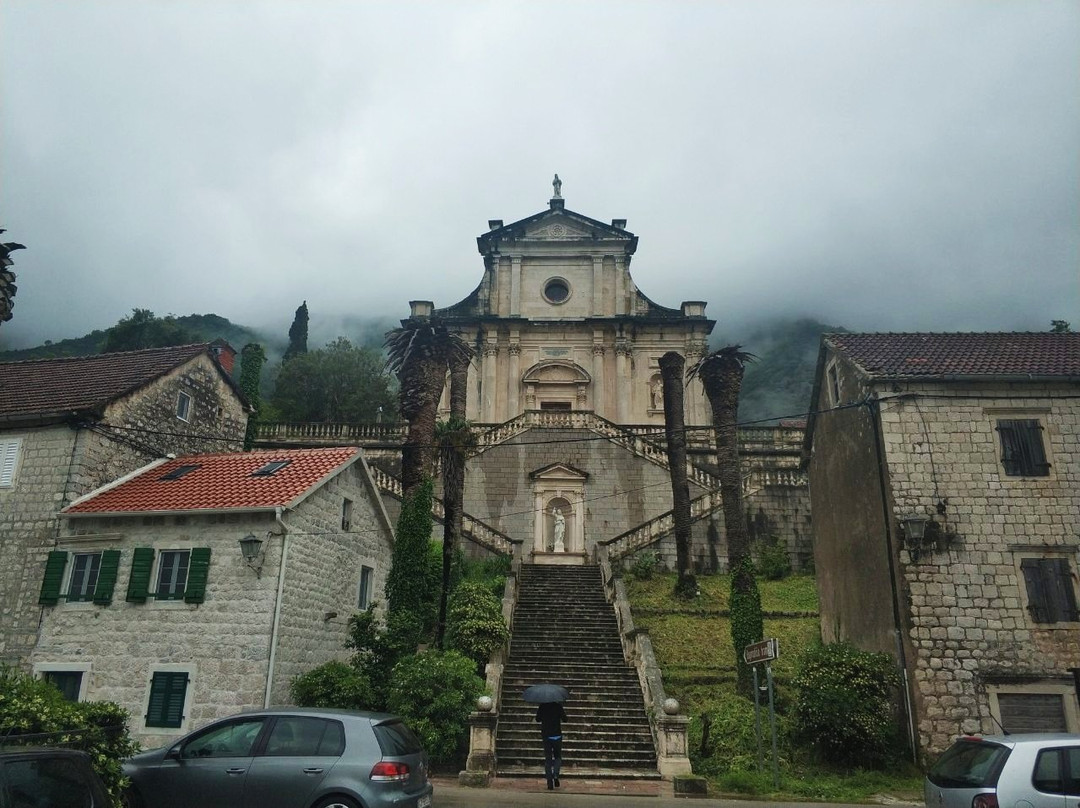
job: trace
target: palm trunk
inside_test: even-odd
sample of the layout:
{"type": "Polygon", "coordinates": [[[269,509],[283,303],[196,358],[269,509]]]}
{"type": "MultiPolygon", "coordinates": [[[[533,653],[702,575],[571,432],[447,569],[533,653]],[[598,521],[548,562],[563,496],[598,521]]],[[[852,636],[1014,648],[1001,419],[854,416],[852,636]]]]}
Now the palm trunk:
{"type": "Polygon", "coordinates": [[[675,589],[675,596],[683,598],[693,598],[697,592],[697,583],[693,574],[690,554],[691,542],[691,520],[689,486],[687,476],[687,455],[684,410],[684,388],[683,384],[684,358],[676,352],[667,352],[659,360],[663,387],[663,401],[667,450],[673,498],[673,516],[676,547],[678,580],[675,589]]]}
{"type": "Polygon", "coordinates": [[[435,430],[438,404],[445,381],[445,365],[432,356],[419,359],[415,372],[416,385],[410,385],[410,393],[406,392],[404,380],[402,386],[402,396],[416,396],[401,408],[409,424],[406,439],[402,448],[402,477],[403,499],[407,499],[424,479],[431,476],[435,450],[435,430]]]}

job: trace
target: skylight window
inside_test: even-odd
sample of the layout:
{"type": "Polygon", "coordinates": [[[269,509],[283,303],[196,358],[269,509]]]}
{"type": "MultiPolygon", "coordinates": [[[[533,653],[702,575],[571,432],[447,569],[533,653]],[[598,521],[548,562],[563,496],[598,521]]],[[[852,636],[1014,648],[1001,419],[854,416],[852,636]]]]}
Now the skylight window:
{"type": "Polygon", "coordinates": [[[251,476],[258,477],[265,477],[272,476],[281,469],[289,465],[291,461],[286,460],[270,461],[255,472],[253,472],[251,476]]]}
{"type": "Polygon", "coordinates": [[[175,468],[158,479],[162,481],[176,480],[201,467],[202,466],[196,464],[194,465],[182,465],[175,468]]]}

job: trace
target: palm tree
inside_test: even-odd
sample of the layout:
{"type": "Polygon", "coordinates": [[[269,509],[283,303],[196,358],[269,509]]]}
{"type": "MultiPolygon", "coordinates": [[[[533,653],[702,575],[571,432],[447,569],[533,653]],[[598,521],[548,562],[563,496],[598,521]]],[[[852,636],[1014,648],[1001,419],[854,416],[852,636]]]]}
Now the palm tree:
{"type": "MultiPolygon", "coordinates": [[[[15,274],[7,268],[14,264],[9,254],[16,250],[25,249],[24,245],[14,242],[0,243],[0,323],[12,320],[13,299],[17,290],[15,283],[15,274]]],[[[0,228],[0,233],[6,232],[0,228]]]]}
{"type": "Polygon", "coordinates": [[[399,404],[401,415],[408,423],[407,436],[402,448],[402,473],[403,501],[407,500],[422,480],[431,475],[435,446],[435,430],[438,405],[443,389],[448,367],[459,357],[471,358],[472,350],[467,343],[441,323],[426,319],[409,319],[399,328],[386,333],[385,344],[388,355],[386,366],[399,379],[399,404]]]}
{"type": "Polygon", "coordinates": [[[467,459],[476,449],[478,442],[469,422],[452,414],[448,421],[437,423],[437,437],[439,448],[439,463],[443,479],[444,526],[442,562],[442,580],[436,636],[436,647],[442,651],[446,627],[447,608],[451,585],[451,574],[454,554],[461,541],[465,468],[467,459]]]}
{"type": "Polygon", "coordinates": [[[673,496],[673,517],[677,559],[678,577],[675,589],[676,597],[688,599],[697,594],[697,582],[693,574],[690,556],[691,532],[690,496],[686,470],[687,454],[684,409],[684,394],[683,377],[685,361],[682,355],[670,350],[659,359],[663,391],[663,404],[669,466],[673,496]]]}
{"type": "Polygon", "coordinates": [[[756,359],[754,355],[741,350],[740,344],[722,348],[705,356],[687,371],[688,380],[700,378],[710,403],[717,451],[717,461],[728,549],[729,570],[732,576],[730,609],[732,637],[738,668],[738,690],[748,696],[752,689],[750,669],[742,662],[742,652],[746,645],[762,639],[763,627],[760,599],[750,555],[749,536],[743,509],[741,475],[738,450],[737,412],[745,364],[756,359]]]}

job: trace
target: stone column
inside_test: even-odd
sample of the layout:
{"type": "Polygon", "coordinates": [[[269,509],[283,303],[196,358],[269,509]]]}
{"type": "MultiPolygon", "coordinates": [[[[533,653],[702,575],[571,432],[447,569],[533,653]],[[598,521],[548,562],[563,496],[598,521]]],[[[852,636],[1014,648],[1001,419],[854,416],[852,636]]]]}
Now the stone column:
{"type": "Polygon", "coordinates": [[[585,508],[584,491],[573,503],[575,517],[574,524],[574,535],[569,549],[573,552],[585,552],[585,540],[584,536],[585,514],[585,508]]]}
{"type": "Polygon", "coordinates": [[[592,315],[598,317],[603,315],[603,256],[593,256],[593,292],[592,315]]]}
{"type": "Polygon", "coordinates": [[[459,773],[459,783],[468,786],[488,786],[495,769],[495,734],[498,717],[496,712],[477,712],[470,713],[469,719],[470,731],[470,746],[465,770],[459,773]]]}
{"type": "Polygon", "coordinates": [[[626,291],[627,281],[627,271],[624,257],[620,256],[615,256],[615,272],[614,293],[615,297],[614,310],[615,317],[617,316],[628,313],[624,299],[626,291]]]}
{"type": "Polygon", "coordinates": [[[616,342],[616,384],[617,406],[617,422],[622,425],[629,422],[631,409],[632,357],[632,344],[629,339],[619,338],[616,342]]]}
{"type": "MultiPolygon", "coordinates": [[[[687,424],[697,426],[711,424],[711,417],[707,400],[704,393],[704,389],[700,379],[695,379],[686,389],[687,424]]],[[[691,337],[687,339],[684,351],[687,369],[698,362],[705,354],[708,345],[702,340],[691,337]]]]}
{"type": "Polygon", "coordinates": [[[593,411],[598,415],[606,417],[604,410],[605,403],[604,392],[604,365],[605,345],[594,343],[592,347],[592,378],[593,400],[593,411]]]}
{"type": "Polygon", "coordinates": [[[505,415],[507,420],[517,417],[521,412],[519,400],[519,393],[521,385],[520,372],[520,361],[521,347],[519,343],[515,341],[517,335],[511,334],[512,341],[508,348],[509,358],[509,369],[507,383],[507,411],[505,415]]]}
{"type": "Polygon", "coordinates": [[[534,493],[534,539],[533,552],[547,552],[546,535],[546,516],[543,499],[544,495],[540,490],[534,493]]]}
{"type": "Polygon", "coordinates": [[[497,368],[499,348],[497,342],[497,335],[492,334],[487,337],[483,347],[483,380],[481,421],[487,423],[493,423],[497,422],[496,408],[497,404],[497,368]]]}
{"type": "Polygon", "coordinates": [[[510,316],[520,316],[521,287],[521,256],[512,256],[511,261],[510,304],[510,316]]]}

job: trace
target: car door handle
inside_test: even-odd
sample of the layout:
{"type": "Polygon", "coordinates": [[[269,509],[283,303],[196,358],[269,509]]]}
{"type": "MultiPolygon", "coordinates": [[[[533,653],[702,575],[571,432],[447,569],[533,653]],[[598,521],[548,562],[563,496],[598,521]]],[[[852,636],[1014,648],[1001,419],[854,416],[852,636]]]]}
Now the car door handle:
{"type": "Polygon", "coordinates": [[[308,768],[304,768],[302,771],[306,774],[318,774],[323,772],[324,770],[323,768],[312,767],[308,768]]]}
{"type": "Polygon", "coordinates": [[[246,768],[230,768],[225,770],[225,773],[231,775],[243,774],[246,770],[246,768]]]}

